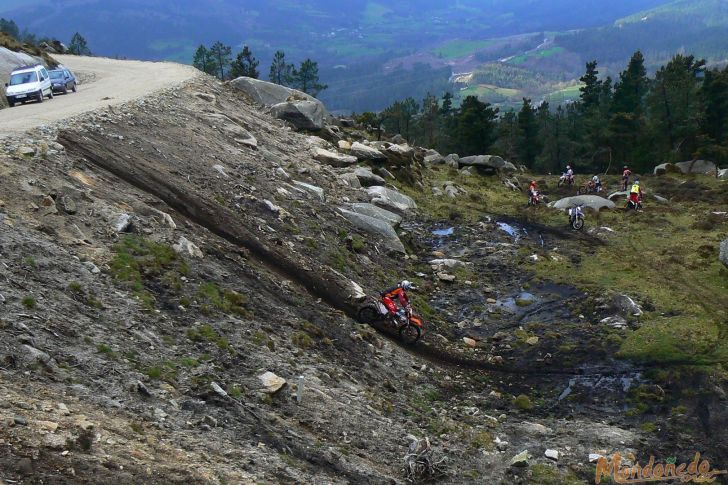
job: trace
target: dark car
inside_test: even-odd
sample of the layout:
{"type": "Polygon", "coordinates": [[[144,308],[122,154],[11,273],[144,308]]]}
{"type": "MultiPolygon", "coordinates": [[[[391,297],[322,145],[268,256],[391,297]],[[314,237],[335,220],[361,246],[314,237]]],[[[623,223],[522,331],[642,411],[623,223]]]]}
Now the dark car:
{"type": "Polygon", "coordinates": [[[65,94],[70,90],[76,93],[77,89],[77,81],[72,72],[64,68],[49,71],[53,92],[59,92],[65,94]]]}

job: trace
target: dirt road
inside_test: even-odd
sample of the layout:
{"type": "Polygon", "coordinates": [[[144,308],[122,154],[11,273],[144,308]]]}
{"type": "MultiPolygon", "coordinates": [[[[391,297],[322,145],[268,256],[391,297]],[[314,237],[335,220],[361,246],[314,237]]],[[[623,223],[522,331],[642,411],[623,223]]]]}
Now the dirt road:
{"type": "Polygon", "coordinates": [[[150,62],[118,60],[103,58],[56,55],[55,58],[74,72],[77,77],[88,80],[78,87],[78,92],[65,95],[57,95],[52,99],[46,99],[43,103],[31,102],[25,105],[17,105],[13,108],[0,110],[0,136],[27,131],[40,125],[52,123],[73,116],[107,106],[119,104],[147,95],[157,90],[178,84],[196,76],[200,72],[190,66],[165,62],[150,62]]]}

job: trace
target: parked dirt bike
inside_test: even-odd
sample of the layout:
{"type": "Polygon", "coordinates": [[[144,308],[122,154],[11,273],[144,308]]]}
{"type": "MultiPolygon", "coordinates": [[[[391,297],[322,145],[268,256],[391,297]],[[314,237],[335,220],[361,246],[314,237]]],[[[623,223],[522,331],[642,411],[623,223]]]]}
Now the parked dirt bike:
{"type": "Polygon", "coordinates": [[[591,180],[579,187],[578,191],[577,191],[579,195],[594,194],[603,192],[607,191],[607,185],[603,183],[599,186],[598,186],[591,180]]]}
{"type": "Polygon", "coordinates": [[[573,186],[575,182],[575,177],[573,176],[569,176],[566,174],[562,174],[560,178],[558,183],[558,187],[565,185],[569,186],[573,186]]]}
{"type": "Polygon", "coordinates": [[[584,219],[583,206],[579,205],[569,209],[569,222],[571,227],[575,230],[581,230],[584,226],[584,219]]]}
{"type": "Polygon", "coordinates": [[[410,305],[397,315],[391,315],[382,302],[371,297],[360,309],[358,313],[358,320],[363,323],[372,324],[383,324],[391,328],[395,329],[399,336],[400,340],[407,344],[414,344],[420,339],[423,329],[423,323],[422,319],[414,314],[410,305]]]}

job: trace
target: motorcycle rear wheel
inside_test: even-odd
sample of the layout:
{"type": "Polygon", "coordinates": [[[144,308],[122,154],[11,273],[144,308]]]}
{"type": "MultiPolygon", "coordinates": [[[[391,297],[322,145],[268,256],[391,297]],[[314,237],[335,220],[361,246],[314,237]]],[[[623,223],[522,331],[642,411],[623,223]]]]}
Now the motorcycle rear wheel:
{"type": "Polygon", "coordinates": [[[381,319],[380,315],[377,309],[372,305],[367,305],[360,309],[358,313],[358,322],[370,324],[375,322],[381,319]]]}
{"type": "Polygon", "coordinates": [[[406,344],[411,345],[415,344],[419,340],[421,336],[421,330],[418,326],[408,323],[399,328],[399,336],[401,341],[406,344]]]}

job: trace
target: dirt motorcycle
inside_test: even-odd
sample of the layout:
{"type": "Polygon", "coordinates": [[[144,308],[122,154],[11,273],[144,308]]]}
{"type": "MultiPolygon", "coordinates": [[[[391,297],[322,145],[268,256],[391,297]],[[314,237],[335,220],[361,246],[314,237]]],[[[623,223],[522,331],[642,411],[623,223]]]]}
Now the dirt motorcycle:
{"type": "Polygon", "coordinates": [[[603,183],[598,185],[591,180],[579,187],[578,191],[577,191],[579,195],[594,194],[603,192],[607,190],[607,185],[603,183]]]}
{"type": "Polygon", "coordinates": [[[537,191],[530,193],[528,201],[528,206],[537,206],[541,204],[542,203],[547,203],[548,201],[546,196],[537,191]]]}
{"type": "Polygon", "coordinates": [[[582,205],[578,205],[569,209],[569,222],[571,227],[575,230],[581,230],[584,226],[584,214],[582,205]]]}
{"type": "Polygon", "coordinates": [[[359,310],[358,315],[358,321],[372,325],[383,325],[396,331],[401,341],[410,345],[415,344],[420,338],[422,334],[424,325],[422,319],[414,314],[410,304],[393,316],[379,299],[369,298],[359,310]]]}
{"type": "Polygon", "coordinates": [[[643,200],[642,196],[639,196],[636,202],[629,198],[628,199],[626,207],[627,211],[632,210],[638,211],[643,209],[642,200],[643,200]]]}
{"type": "Polygon", "coordinates": [[[563,173],[560,178],[558,183],[558,187],[560,187],[564,185],[566,185],[570,187],[574,185],[575,181],[575,177],[573,175],[571,176],[565,173],[563,173]]]}

